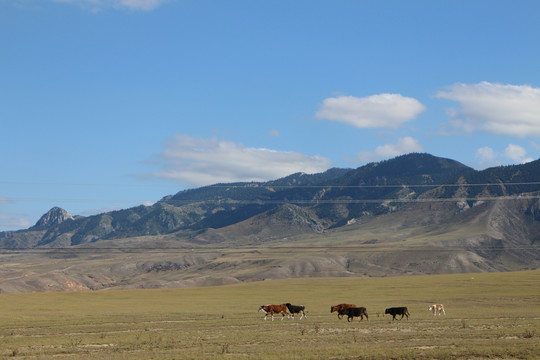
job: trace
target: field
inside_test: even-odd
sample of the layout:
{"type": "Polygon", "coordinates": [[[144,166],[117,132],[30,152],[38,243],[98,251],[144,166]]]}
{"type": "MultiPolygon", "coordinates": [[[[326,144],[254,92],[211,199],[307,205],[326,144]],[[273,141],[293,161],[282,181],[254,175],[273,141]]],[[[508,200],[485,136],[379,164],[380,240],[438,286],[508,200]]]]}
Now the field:
{"type": "Polygon", "coordinates": [[[536,359],[540,357],[540,270],[518,272],[466,274],[374,278],[340,278],[275,280],[225,286],[176,289],[30,293],[24,294],[0,294],[0,359],[338,359],[536,359]],[[263,321],[264,314],[256,312],[261,304],[286,302],[307,305],[308,319],[263,321]],[[369,320],[348,322],[329,312],[330,306],[342,302],[352,302],[368,308],[369,320]],[[382,313],[389,306],[408,306],[411,316],[409,320],[393,321],[382,313]],[[426,307],[433,302],[445,303],[448,315],[433,317],[426,307]]]}

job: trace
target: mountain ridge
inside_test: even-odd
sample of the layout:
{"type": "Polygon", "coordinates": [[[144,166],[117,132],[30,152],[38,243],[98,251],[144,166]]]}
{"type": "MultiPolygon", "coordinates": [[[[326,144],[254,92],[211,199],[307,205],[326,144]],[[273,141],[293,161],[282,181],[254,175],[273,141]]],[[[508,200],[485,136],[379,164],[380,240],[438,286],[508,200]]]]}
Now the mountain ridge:
{"type": "MultiPolygon", "coordinates": [[[[344,225],[353,218],[378,215],[397,210],[404,203],[434,197],[438,199],[453,198],[462,198],[460,207],[470,207],[478,196],[508,196],[540,190],[540,185],[532,183],[536,171],[540,171],[540,160],[527,164],[493,168],[477,171],[456,161],[422,153],[413,153],[352,169],[333,169],[317,174],[296,173],[280,179],[264,182],[218,184],[182,191],[164,197],[152,206],[141,206],[85,217],[74,218],[62,209],[55,207],[41,217],[36,224],[28,229],[14,232],[0,232],[0,248],[22,248],[15,245],[17,236],[25,232],[43,232],[41,239],[30,247],[54,246],[61,243],[62,247],[108,239],[146,235],[167,234],[182,230],[201,231],[226,227],[287,204],[293,204],[310,209],[323,225],[318,227],[336,228],[344,225]],[[509,181],[517,183],[512,186],[509,181]]],[[[539,209],[531,209],[533,216],[540,217],[539,209]]]]}
{"type": "Polygon", "coordinates": [[[73,217],[60,209],[53,208],[30,229],[0,233],[0,246],[8,255],[0,260],[22,257],[20,271],[9,261],[4,280],[0,275],[0,291],[70,290],[69,283],[86,289],[215,285],[278,278],[316,276],[378,276],[533,269],[540,267],[540,181],[540,159],[527,164],[498,167],[477,171],[456,161],[427,154],[410,154],[353,169],[332,169],[320,174],[296,173],[280,179],[264,182],[220,184],[185,190],[164,197],[153,206],[140,206],[87,217],[73,217]],[[28,257],[35,264],[30,271],[28,257]]]}

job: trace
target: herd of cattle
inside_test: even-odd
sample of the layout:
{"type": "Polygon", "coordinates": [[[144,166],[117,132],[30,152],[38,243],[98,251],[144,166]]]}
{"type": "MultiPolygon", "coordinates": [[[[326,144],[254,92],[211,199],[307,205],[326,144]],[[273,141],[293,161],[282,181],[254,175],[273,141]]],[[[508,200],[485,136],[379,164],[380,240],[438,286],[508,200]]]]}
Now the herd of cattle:
{"type": "MultiPolygon", "coordinates": [[[[261,305],[258,312],[264,312],[265,314],[264,320],[266,320],[269,314],[274,321],[274,314],[281,314],[282,316],[281,321],[285,317],[294,319],[295,314],[301,314],[300,321],[303,317],[307,318],[304,305],[293,305],[289,303],[277,305],[261,305]]],[[[346,303],[331,306],[331,313],[337,312],[339,320],[346,315],[349,322],[353,320],[355,317],[359,317],[362,321],[364,317],[369,320],[366,308],[364,307],[358,307],[354,304],[344,304],[346,303]]],[[[385,315],[388,314],[392,316],[392,320],[395,320],[397,316],[401,315],[400,321],[404,317],[409,318],[409,313],[407,307],[393,307],[385,309],[385,315]]],[[[433,304],[428,307],[428,310],[432,312],[434,316],[443,314],[446,315],[443,304],[433,304]]]]}

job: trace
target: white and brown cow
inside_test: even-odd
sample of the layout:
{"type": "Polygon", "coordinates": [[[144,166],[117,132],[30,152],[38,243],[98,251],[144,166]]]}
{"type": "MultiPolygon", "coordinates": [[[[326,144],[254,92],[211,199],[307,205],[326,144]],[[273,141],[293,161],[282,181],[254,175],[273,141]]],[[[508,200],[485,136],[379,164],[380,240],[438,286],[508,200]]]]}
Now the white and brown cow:
{"type": "Polygon", "coordinates": [[[443,304],[433,304],[428,307],[428,310],[432,312],[434,316],[444,314],[442,315],[446,315],[445,310],[443,304]]]}
{"type": "Polygon", "coordinates": [[[271,315],[272,321],[274,320],[274,314],[276,314],[281,313],[282,315],[281,321],[284,317],[286,314],[288,318],[290,315],[287,310],[288,310],[286,304],[282,304],[280,305],[262,305],[260,306],[258,311],[261,312],[265,312],[265,315],[264,320],[266,320],[268,315],[271,315]]]}

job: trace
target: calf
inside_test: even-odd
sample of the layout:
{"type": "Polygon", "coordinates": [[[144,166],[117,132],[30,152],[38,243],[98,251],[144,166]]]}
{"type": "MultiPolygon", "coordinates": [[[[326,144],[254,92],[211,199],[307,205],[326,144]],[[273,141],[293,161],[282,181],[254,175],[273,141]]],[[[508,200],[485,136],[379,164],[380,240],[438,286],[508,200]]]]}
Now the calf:
{"type": "Polygon", "coordinates": [[[305,306],[301,305],[292,305],[289,303],[287,303],[285,304],[289,311],[294,321],[294,314],[301,314],[301,316],[300,320],[305,317],[307,320],[307,316],[305,313],[305,306]]]}
{"type": "Polygon", "coordinates": [[[337,311],[338,313],[338,318],[340,319],[342,318],[342,314],[339,313],[339,310],[344,309],[353,308],[357,306],[354,304],[350,304],[342,303],[344,304],[340,304],[332,306],[331,307],[331,313],[337,311]]]}
{"type": "Polygon", "coordinates": [[[261,305],[258,311],[261,312],[265,312],[265,315],[264,320],[266,320],[268,315],[270,314],[273,322],[274,318],[274,314],[282,313],[282,317],[281,319],[282,321],[285,315],[289,316],[290,315],[287,311],[287,307],[285,303],[280,305],[261,305]]]}
{"type": "Polygon", "coordinates": [[[432,312],[434,316],[443,314],[444,315],[446,315],[445,310],[443,304],[433,304],[428,307],[428,310],[432,312]]]}
{"type": "Polygon", "coordinates": [[[400,321],[405,316],[406,316],[408,320],[409,314],[407,307],[391,307],[393,308],[388,308],[385,310],[385,314],[389,314],[392,315],[394,321],[396,317],[396,315],[401,315],[400,321]]]}
{"type": "Polygon", "coordinates": [[[360,317],[360,320],[363,320],[364,315],[368,321],[368,315],[365,307],[351,307],[353,308],[341,309],[337,312],[341,315],[347,315],[348,322],[352,321],[355,317],[360,317]]]}

